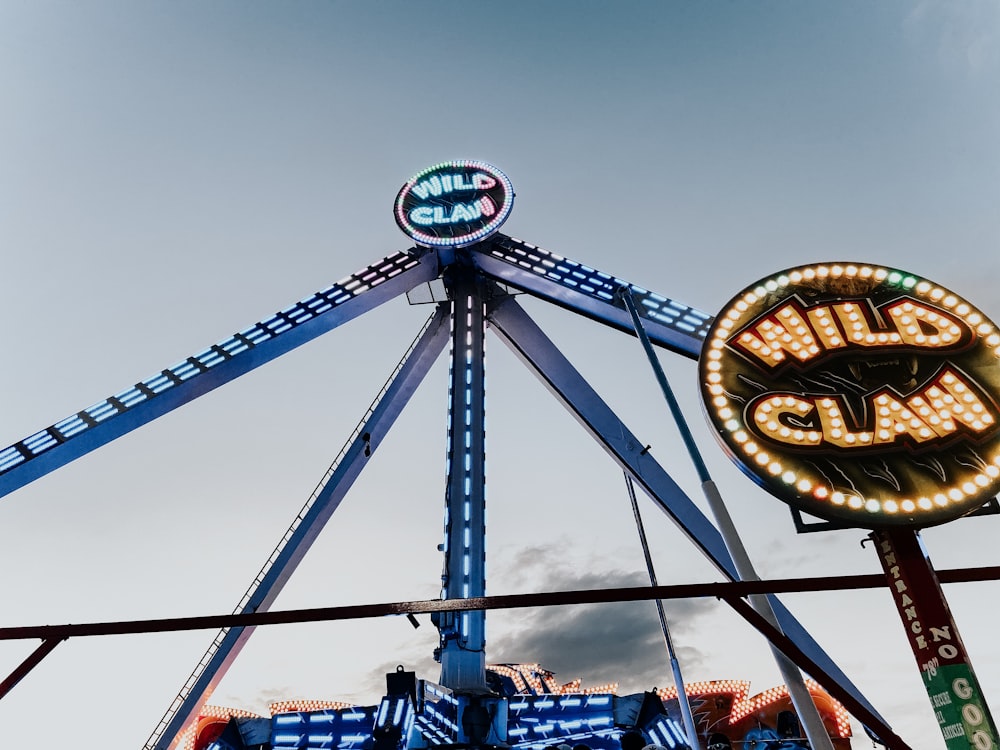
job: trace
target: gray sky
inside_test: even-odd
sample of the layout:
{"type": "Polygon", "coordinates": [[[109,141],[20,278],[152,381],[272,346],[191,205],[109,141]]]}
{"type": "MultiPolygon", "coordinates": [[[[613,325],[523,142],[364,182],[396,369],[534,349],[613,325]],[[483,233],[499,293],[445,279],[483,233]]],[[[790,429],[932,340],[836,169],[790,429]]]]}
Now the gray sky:
{"type": "MultiPolygon", "coordinates": [[[[836,3],[549,2],[71,3],[6,0],[0,4],[0,232],[4,367],[0,376],[0,444],[9,445],[408,245],[391,220],[392,200],[403,181],[430,164],[457,158],[485,159],[507,172],[518,199],[503,231],[712,313],[743,287],[782,268],[815,261],[854,260],[901,268],[950,287],[998,321],[1000,264],[1000,9],[992,2],[836,3]]],[[[230,612],[430,312],[399,299],[5,498],[0,505],[1,624],[22,625],[230,612]]],[[[621,474],[494,338],[488,342],[489,591],[507,593],[641,581],[644,567],[621,474]]],[[[446,363],[440,361],[280,599],[279,609],[435,597],[439,584],[445,447],[446,363]]],[[[57,747],[39,728],[79,726],[110,747],[141,746],[212,636],[196,633],[72,641],[62,645],[0,704],[6,744],[57,747]]],[[[400,663],[426,670],[436,633],[396,620],[280,627],[258,632],[216,693],[213,702],[262,710],[271,697],[376,700],[382,672],[400,663]]],[[[488,620],[489,659],[534,661],[590,685],[616,677],[628,691],[670,683],[651,605],[495,613],[488,620]]],[[[943,745],[887,592],[789,595],[785,601],[903,736],[919,750],[943,745]]],[[[725,460],[699,414],[694,363],[663,355],[665,364],[762,577],[878,572],[877,559],[859,531],[796,537],[786,507],[763,494],[725,460]]],[[[525,306],[699,504],[698,487],[636,341],[528,299],[525,306]]],[[[671,609],[686,679],[749,678],[755,693],[782,682],[759,636],[714,602],[684,602],[671,609]]],[[[995,584],[962,584],[945,589],[988,700],[1000,694],[1000,653],[992,621],[995,584]]],[[[923,536],[938,568],[996,564],[997,518],[983,518],[927,530],[923,536]]],[[[646,525],[662,584],[717,580],[717,574],[651,504],[646,525]]],[[[4,643],[0,663],[14,667],[35,644],[4,643]]]]}

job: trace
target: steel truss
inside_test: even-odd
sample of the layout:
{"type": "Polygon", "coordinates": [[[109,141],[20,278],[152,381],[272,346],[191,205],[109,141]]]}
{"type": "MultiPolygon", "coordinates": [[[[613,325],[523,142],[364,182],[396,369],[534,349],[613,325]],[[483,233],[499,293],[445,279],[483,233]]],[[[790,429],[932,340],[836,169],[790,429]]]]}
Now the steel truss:
{"type": "MultiPolygon", "coordinates": [[[[266,612],[451,337],[449,451],[442,600],[481,600],[485,595],[483,336],[491,328],[608,454],[730,582],[741,578],[718,530],[517,303],[510,290],[527,293],[619,330],[634,333],[633,320],[619,293],[627,288],[650,342],[688,358],[697,359],[712,316],[612,276],[506,235],[499,235],[464,250],[412,248],[388,257],[165,370],[0,451],[0,497],[388,301],[441,278],[450,299],[440,305],[235,610],[234,616],[266,612]]],[[[762,625],[742,598],[731,595],[721,597],[770,639],[788,658],[865,715],[867,724],[899,747],[905,747],[858,689],[775,596],[769,596],[781,630],[762,625]]],[[[237,625],[222,629],[146,743],[147,750],[167,750],[202,706],[253,631],[253,625],[237,625]]],[[[435,615],[441,639],[442,686],[472,694],[484,691],[485,611],[461,607],[435,615]]],[[[47,641],[19,670],[26,671],[54,648],[58,640],[47,641]]]]}

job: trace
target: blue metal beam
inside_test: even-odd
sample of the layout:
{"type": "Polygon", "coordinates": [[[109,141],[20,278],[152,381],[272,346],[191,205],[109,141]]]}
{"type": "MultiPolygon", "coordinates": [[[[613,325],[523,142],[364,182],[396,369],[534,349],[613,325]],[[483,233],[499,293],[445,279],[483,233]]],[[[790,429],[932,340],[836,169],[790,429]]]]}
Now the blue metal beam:
{"type": "Polygon", "coordinates": [[[484,275],[634,336],[634,329],[630,314],[615,293],[621,287],[627,287],[635,300],[647,334],[652,342],[693,359],[698,357],[712,319],[710,315],[642,288],[623,280],[511,237],[497,234],[490,241],[471,247],[474,263],[484,275]]]}
{"type": "Polygon", "coordinates": [[[18,442],[0,452],[0,497],[220,386],[407,291],[438,276],[438,263],[436,254],[414,252],[393,254],[177,364],[18,442]]]}
{"type": "MultiPolygon", "coordinates": [[[[377,397],[345,446],[258,575],[235,610],[236,615],[267,611],[345,496],[413,394],[443,350],[449,335],[448,304],[442,304],[427,323],[421,334],[377,397]]],[[[234,627],[221,630],[145,744],[145,750],[167,750],[209,697],[254,631],[254,627],[234,627]]]]}
{"type": "MultiPolygon", "coordinates": [[[[618,417],[516,302],[509,297],[490,312],[489,322],[504,343],[517,355],[612,458],[657,504],[726,577],[734,582],[740,580],[736,567],[718,530],[651,455],[618,417]]],[[[776,597],[769,596],[781,629],[792,642],[825,671],[826,675],[873,713],[878,714],[867,699],[776,597]]]]}
{"type": "MultiPolygon", "coordinates": [[[[485,312],[480,286],[482,282],[472,270],[454,266],[446,276],[452,303],[452,335],[449,392],[448,469],[445,523],[444,569],[442,599],[458,599],[485,596],[485,571],[485,366],[484,362],[485,312]]],[[[479,611],[442,614],[437,620],[440,636],[441,684],[454,691],[482,692],[487,690],[485,670],[485,611],[479,611]]]]}

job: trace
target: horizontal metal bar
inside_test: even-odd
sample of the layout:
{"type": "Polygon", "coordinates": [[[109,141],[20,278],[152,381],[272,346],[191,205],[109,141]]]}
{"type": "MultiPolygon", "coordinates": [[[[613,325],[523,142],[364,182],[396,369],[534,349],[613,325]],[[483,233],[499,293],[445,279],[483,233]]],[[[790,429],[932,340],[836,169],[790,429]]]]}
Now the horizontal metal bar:
{"type": "MultiPolygon", "coordinates": [[[[8,627],[0,628],[0,640],[41,639],[184,631],[226,627],[251,626],[372,618],[386,616],[454,611],[509,609],[667,599],[744,597],[753,594],[832,591],[878,588],[888,585],[883,574],[858,575],[669,585],[615,588],[491,596],[445,600],[436,599],[266,612],[80,624],[8,627]]],[[[937,571],[938,578],[943,584],[1000,580],[1000,565],[981,568],[966,568],[937,571]]]]}

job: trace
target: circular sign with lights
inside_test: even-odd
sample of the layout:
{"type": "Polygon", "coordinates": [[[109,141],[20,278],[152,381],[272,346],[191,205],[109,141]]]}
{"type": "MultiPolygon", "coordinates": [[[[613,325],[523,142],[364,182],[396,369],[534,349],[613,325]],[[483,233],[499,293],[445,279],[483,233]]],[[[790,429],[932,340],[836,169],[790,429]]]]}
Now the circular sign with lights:
{"type": "Polygon", "coordinates": [[[430,167],[410,179],[400,190],[395,200],[395,218],[399,227],[418,244],[429,247],[462,247],[482,241],[498,230],[507,218],[512,208],[514,195],[512,186],[506,175],[494,166],[478,161],[450,161],[430,167]]]}
{"type": "Polygon", "coordinates": [[[698,367],[705,407],[725,449],[746,474],[778,498],[809,514],[866,528],[900,525],[929,526],[951,520],[979,508],[1000,490],[1000,331],[985,315],[956,294],[932,282],[900,271],[864,264],[834,263],[795,268],[774,275],[737,294],[713,322],[698,367]]]}

